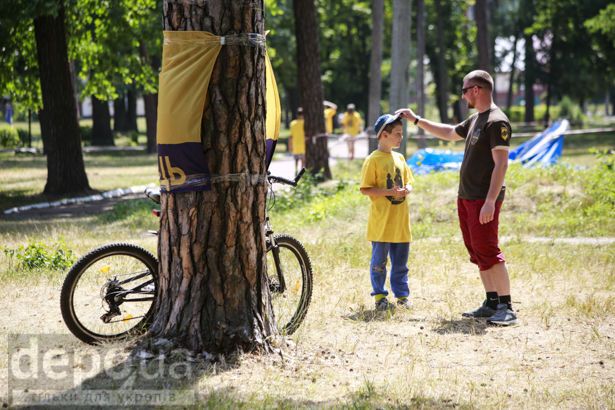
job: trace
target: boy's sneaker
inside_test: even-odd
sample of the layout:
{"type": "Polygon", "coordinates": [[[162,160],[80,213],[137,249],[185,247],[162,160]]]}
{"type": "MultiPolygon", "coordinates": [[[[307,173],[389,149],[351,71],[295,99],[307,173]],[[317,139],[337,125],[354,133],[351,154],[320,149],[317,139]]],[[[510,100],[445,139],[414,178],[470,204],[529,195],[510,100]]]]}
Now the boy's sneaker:
{"type": "Polygon", "coordinates": [[[408,297],[400,297],[402,298],[398,298],[396,302],[397,307],[403,308],[405,309],[409,309],[412,307],[412,303],[410,301],[408,297]]]}
{"type": "Polygon", "coordinates": [[[509,306],[505,303],[501,304],[498,304],[496,313],[486,320],[488,323],[497,325],[506,326],[513,325],[517,324],[517,317],[514,311],[508,307],[509,306]]]}
{"type": "Polygon", "coordinates": [[[486,298],[481,306],[474,310],[462,313],[462,317],[479,318],[489,318],[496,314],[496,309],[491,308],[487,304],[486,298]]]}
{"type": "Polygon", "coordinates": [[[375,303],[375,309],[378,311],[386,311],[394,308],[395,306],[388,301],[386,297],[384,297],[375,303]]]}

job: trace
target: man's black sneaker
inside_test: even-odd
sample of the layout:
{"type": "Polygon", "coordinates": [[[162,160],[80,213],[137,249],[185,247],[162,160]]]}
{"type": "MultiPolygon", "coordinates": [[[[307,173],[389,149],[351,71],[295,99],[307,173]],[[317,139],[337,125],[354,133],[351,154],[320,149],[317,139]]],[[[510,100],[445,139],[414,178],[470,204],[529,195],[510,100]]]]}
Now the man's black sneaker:
{"type": "Polygon", "coordinates": [[[517,324],[517,317],[514,311],[508,307],[509,306],[505,303],[501,304],[498,304],[496,313],[486,320],[488,323],[502,326],[506,326],[513,325],[517,324]]]}
{"type": "Polygon", "coordinates": [[[497,310],[492,308],[487,305],[487,300],[485,300],[481,306],[474,310],[462,313],[463,318],[464,317],[477,318],[489,318],[493,316],[496,312],[496,311],[497,310]]]}

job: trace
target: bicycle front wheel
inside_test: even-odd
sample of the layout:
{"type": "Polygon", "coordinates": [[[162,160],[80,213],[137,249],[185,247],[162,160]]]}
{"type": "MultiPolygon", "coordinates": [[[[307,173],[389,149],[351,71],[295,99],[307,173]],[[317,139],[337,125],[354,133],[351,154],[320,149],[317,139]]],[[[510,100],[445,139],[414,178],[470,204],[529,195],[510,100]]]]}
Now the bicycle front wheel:
{"type": "Polygon", "coordinates": [[[96,249],[83,256],[70,270],[63,285],[61,295],[61,309],[63,318],[70,331],[81,340],[91,344],[122,339],[143,333],[150,323],[158,287],[158,262],[153,255],[141,247],[129,244],[119,243],[104,246],[96,249]]]}
{"type": "Polygon", "coordinates": [[[304,247],[297,239],[285,234],[278,234],[273,236],[276,247],[269,247],[267,254],[267,272],[273,309],[280,333],[289,335],[295,332],[307,314],[312,292],[312,269],[309,257],[304,247]]]}

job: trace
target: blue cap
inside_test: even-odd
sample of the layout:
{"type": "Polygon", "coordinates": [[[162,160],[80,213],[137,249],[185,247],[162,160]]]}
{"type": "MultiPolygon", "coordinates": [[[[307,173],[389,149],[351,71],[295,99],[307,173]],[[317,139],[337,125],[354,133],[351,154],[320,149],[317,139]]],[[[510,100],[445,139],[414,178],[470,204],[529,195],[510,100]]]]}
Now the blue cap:
{"type": "Polygon", "coordinates": [[[376,138],[380,138],[379,137],[382,131],[386,125],[390,124],[400,118],[400,114],[384,114],[377,119],[374,125],[374,130],[376,133],[376,138]]]}

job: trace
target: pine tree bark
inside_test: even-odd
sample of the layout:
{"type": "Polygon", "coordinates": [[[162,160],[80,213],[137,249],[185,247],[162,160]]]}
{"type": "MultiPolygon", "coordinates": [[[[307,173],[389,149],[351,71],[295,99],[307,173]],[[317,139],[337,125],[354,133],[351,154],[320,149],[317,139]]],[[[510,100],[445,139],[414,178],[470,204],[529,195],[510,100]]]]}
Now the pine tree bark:
{"type": "Polygon", "coordinates": [[[368,115],[368,120],[369,150],[370,153],[377,149],[378,143],[373,125],[380,114],[381,110],[380,106],[382,90],[382,74],[381,70],[384,24],[384,0],[373,0],[372,5],[372,44],[370,64],[369,100],[368,115]]]}
{"type": "Polygon", "coordinates": [[[91,144],[95,146],[113,146],[114,142],[113,133],[111,129],[111,120],[109,107],[107,101],[103,101],[93,96],[91,97],[92,105],[92,137],[91,144]]]}
{"type": "Polygon", "coordinates": [[[317,14],[314,0],[302,0],[293,2],[295,25],[295,29],[297,48],[297,64],[299,91],[301,102],[304,112],[304,128],[306,140],[306,167],[313,175],[320,174],[323,179],[331,179],[331,172],[329,166],[329,157],[327,140],[325,136],[325,124],[323,112],[323,88],[321,80],[317,14]]]}
{"type": "Polygon", "coordinates": [[[34,18],[35,35],[42,96],[45,113],[40,121],[46,123],[41,127],[46,136],[45,148],[47,156],[47,166],[48,172],[47,181],[43,193],[53,195],[83,193],[90,191],[82,154],[80,131],[77,118],[77,110],[74,97],[68,58],[65,25],[65,13],[64,8],[60,7],[57,16],[45,15],[34,18]]]}
{"type": "MultiPolygon", "coordinates": [[[[250,351],[269,348],[269,337],[276,333],[266,276],[265,241],[263,229],[266,193],[263,177],[265,173],[265,47],[228,45],[223,47],[217,60],[208,89],[208,103],[203,120],[202,143],[212,175],[247,174],[261,178],[229,178],[213,184],[210,192],[162,193],[159,244],[160,287],[153,323],[145,343],[151,347],[150,341],[161,339],[171,340],[175,346],[186,348],[196,352],[229,353],[237,350],[250,351]]],[[[166,0],[163,4],[165,30],[202,30],[218,35],[241,33],[264,33],[263,0],[248,3],[231,0],[204,1],[166,0]]]]}

